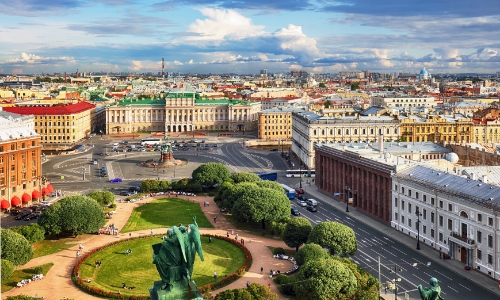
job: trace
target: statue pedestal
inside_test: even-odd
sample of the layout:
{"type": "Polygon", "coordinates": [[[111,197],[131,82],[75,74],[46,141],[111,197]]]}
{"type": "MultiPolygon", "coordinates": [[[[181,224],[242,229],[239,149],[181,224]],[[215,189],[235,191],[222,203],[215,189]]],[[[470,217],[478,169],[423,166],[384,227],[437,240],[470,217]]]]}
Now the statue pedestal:
{"type": "Polygon", "coordinates": [[[163,152],[165,153],[161,153],[161,161],[164,162],[174,160],[172,152],[163,152]]]}
{"type": "Polygon", "coordinates": [[[174,284],[170,291],[161,289],[163,282],[161,281],[154,281],[154,287],[149,288],[150,295],[152,300],[192,300],[190,299],[199,300],[204,300],[196,285],[193,281],[187,282],[187,280],[183,280],[174,284]]]}

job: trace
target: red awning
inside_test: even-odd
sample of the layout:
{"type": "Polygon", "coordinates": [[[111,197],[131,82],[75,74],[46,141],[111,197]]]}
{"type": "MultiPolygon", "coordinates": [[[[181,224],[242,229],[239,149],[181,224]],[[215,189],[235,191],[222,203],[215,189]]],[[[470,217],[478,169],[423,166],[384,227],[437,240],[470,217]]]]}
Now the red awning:
{"type": "Polygon", "coordinates": [[[53,193],[54,191],[54,189],[52,185],[51,184],[47,184],[46,188],[47,194],[53,193]]]}
{"type": "Polygon", "coordinates": [[[12,196],[11,202],[12,206],[17,206],[21,204],[21,199],[20,201],[19,197],[15,196],[13,198],[12,196]]]}
{"type": "Polygon", "coordinates": [[[41,198],[40,192],[39,192],[35,190],[35,191],[32,192],[32,197],[33,199],[37,199],[41,198]]]}
{"type": "Polygon", "coordinates": [[[48,194],[47,190],[45,189],[47,188],[42,188],[42,196],[44,196],[48,194]]]}
{"type": "Polygon", "coordinates": [[[3,209],[9,208],[10,207],[10,203],[6,200],[1,200],[0,208],[3,209]]]}
{"type": "Polygon", "coordinates": [[[27,203],[31,201],[31,196],[29,194],[25,193],[22,196],[22,201],[23,203],[27,203]]]}

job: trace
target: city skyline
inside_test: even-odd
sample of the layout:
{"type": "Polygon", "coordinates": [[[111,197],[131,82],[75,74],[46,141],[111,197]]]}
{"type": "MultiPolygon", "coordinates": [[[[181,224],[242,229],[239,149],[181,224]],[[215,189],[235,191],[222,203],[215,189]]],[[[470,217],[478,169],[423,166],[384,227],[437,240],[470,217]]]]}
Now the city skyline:
{"type": "Polygon", "coordinates": [[[83,72],[161,72],[161,59],[165,57],[165,71],[199,73],[258,73],[259,69],[266,68],[270,73],[297,70],[304,70],[315,73],[331,73],[350,70],[367,70],[385,72],[404,72],[415,73],[424,67],[431,73],[497,73],[500,69],[500,17],[500,6],[495,0],[485,0],[474,3],[474,8],[466,1],[432,1],[407,2],[384,0],[374,3],[368,0],[324,1],[239,1],[215,0],[162,1],[104,0],[92,2],[81,0],[59,0],[48,2],[36,0],[19,0],[14,3],[0,4],[2,32],[0,38],[4,47],[0,51],[0,73],[49,73],[73,70],[83,72]]]}

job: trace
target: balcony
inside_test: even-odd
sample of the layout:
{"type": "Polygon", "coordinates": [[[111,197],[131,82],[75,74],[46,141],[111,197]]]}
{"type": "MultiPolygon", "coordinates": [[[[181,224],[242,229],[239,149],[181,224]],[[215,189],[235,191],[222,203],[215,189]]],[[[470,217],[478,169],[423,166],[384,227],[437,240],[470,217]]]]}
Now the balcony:
{"type": "Polygon", "coordinates": [[[451,232],[450,234],[450,238],[456,242],[460,244],[475,245],[475,241],[471,239],[463,237],[462,236],[460,233],[455,232],[451,232]]]}

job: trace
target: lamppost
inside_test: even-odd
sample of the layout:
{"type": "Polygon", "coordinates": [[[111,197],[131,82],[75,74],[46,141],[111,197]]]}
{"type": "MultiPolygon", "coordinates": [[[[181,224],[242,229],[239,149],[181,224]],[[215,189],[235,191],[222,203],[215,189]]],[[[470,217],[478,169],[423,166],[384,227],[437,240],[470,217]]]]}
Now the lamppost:
{"type": "Polygon", "coordinates": [[[135,125],[134,127],[133,125],[132,130],[133,139],[135,139],[135,134],[134,136],[135,129],[135,125]]]}
{"type": "MultiPolygon", "coordinates": [[[[394,282],[394,290],[395,300],[397,300],[397,282],[401,281],[401,279],[399,278],[397,278],[397,273],[399,269],[400,273],[402,270],[398,265],[394,265],[394,271],[395,275],[394,282]]],[[[391,271],[392,273],[392,268],[391,271]]]]}
{"type": "Polygon", "coordinates": [[[86,168],[84,167],[82,167],[83,179],[84,180],[85,180],[85,176],[86,168]]]}
{"type": "Polygon", "coordinates": [[[345,188],[346,204],[346,211],[348,214],[349,210],[349,193],[351,189],[347,184],[345,188]]]}
{"type": "Polygon", "coordinates": [[[419,209],[418,205],[416,208],[417,224],[417,244],[416,249],[419,250],[420,250],[420,238],[419,234],[420,222],[419,217],[422,215],[419,210],[419,209]]]}

